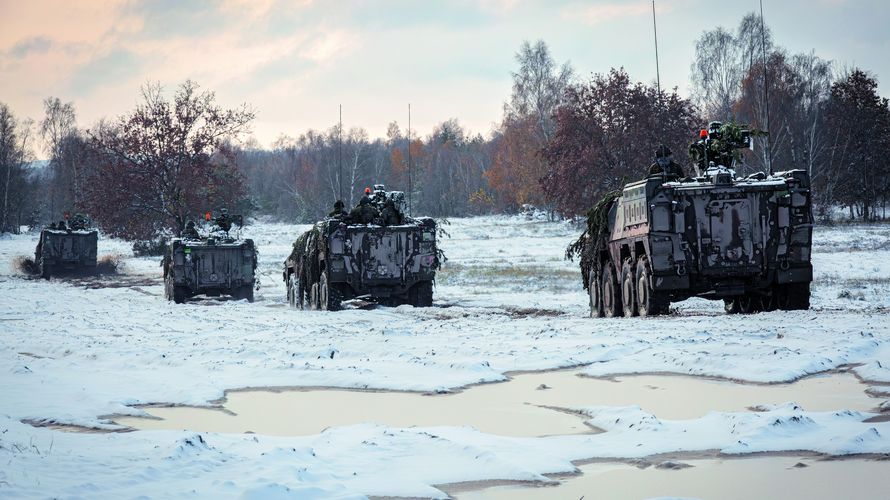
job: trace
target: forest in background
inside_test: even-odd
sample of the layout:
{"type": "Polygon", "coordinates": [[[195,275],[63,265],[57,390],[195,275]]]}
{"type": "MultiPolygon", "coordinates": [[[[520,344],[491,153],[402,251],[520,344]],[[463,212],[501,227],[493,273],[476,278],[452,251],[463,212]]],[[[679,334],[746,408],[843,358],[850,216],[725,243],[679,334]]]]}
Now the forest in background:
{"type": "Polygon", "coordinates": [[[863,69],[842,67],[813,53],[794,54],[775,44],[770,31],[751,13],[733,31],[720,27],[701,33],[690,68],[691,96],[633,80],[621,67],[580,78],[568,62],[558,63],[544,41],[525,42],[516,54],[512,93],[505,100],[499,126],[485,135],[465,129],[456,118],[446,118],[425,135],[393,121],[383,138],[372,138],[360,127],[309,130],[297,135],[283,135],[269,148],[262,147],[248,135],[255,113],[248,105],[228,110],[216,104],[214,93],[189,80],[168,91],[159,84],[144,85],[135,110],[82,128],[73,104],[51,96],[44,101],[45,115],[38,120],[19,118],[0,98],[0,232],[17,232],[22,225],[38,227],[68,212],[87,212],[107,234],[132,239],[145,239],[176,231],[209,209],[225,207],[234,212],[295,222],[313,222],[329,212],[342,187],[345,204],[353,205],[365,187],[382,183],[389,189],[408,191],[408,159],[410,150],[412,214],[440,217],[516,212],[527,204],[566,218],[585,213],[604,193],[643,176],[659,144],[668,144],[678,162],[687,165],[687,147],[709,120],[737,121],[770,133],[770,147],[759,137],[754,151],[746,152],[739,173],[804,169],[811,174],[818,215],[827,218],[833,207],[843,207],[851,220],[886,220],[890,188],[890,112],[887,99],[878,95],[876,78],[863,69]],[[38,155],[49,158],[48,162],[34,162],[38,155]]]}

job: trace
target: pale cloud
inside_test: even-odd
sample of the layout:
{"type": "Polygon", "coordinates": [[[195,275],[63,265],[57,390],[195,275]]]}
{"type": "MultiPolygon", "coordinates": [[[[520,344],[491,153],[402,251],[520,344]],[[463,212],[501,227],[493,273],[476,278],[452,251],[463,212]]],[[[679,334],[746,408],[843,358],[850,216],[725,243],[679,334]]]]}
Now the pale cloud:
{"type": "MultiPolygon", "coordinates": [[[[421,135],[443,120],[455,117],[472,130],[485,133],[500,119],[502,102],[509,97],[515,52],[524,40],[545,39],[557,61],[571,60],[580,76],[606,72],[612,67],[624,66],[635,80],[654,80],[650,0],[452,0],[441,2],[402,0],[341,0],[322,2],[303,0],[225,0],[203,1],[159,0],[0,0],[0,97],[18,116],[41,119],[43,98],[53,95],[76,104],[80,125],[87,127],[103,117],[115,117],[132,110],[139,98],[139,87],[147,82],[159,82],[170,91],[187,78],[216,93],[221,104],[232,107],[247,101],[257,110],[256,138],[267,145],[282,133],[298,136],[309,128],[325,129],[336,122],[338,105],[343,104],[345,124],[366,127],[372,136],[384,135],[388,123],[397,119],[404,127],[406,102],[412,102],[414,126],[421,135]]],[[[890,4],[881,0],[860,0],[836,7],[837,0],[791,0],[766,4],[766,18],[779,42],[794,52],[815,50],[818,55],[844,63],[852,59],[884,79],[890,72],[886,53],[890,4]],[[808,8],[808,24],[800,26],[798,12],[808,8]],[[851,31],[843,28],[852,23],[863,29],[851,31]]],[[[719,4],[706,0],[657,0],[662,85],[685,88],[696,37],[704,30],[721,25],[733,28],[744,14],[756,8],[756,1],[719,4]]]]}
{"type": "MultiPolygon", "coordinates": [[[[651,16],[652,10],[652,1],[638,0],[640,1],[628,1],[587,4],[574,4],[564,8],[563,17],[567,19],[578,20],[588,25],[593,26],[623,18],[643,16],[651,16]]],[[[672,4],[662,2],[657,5],[658,12],[663,13],[672,10],[672,4]]]]}

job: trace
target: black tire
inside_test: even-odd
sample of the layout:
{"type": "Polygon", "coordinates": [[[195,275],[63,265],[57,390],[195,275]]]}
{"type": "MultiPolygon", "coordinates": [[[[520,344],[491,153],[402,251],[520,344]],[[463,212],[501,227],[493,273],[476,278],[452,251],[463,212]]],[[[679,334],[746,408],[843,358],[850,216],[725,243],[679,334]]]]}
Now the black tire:
{"type": "Polygon", "coordinates": [[[409,303],[415,307],[431,307],[433,302],[433,285],[431,281],[424,281],[414,285],[409,291],[408,295],[409,303]]]}
{"type": "Polygon", "coordinates": [[[775,285],[773,293],[776,297],[776,304],[779,309],[784,310],[808,310],[810,307],[810,300],[811,294],[809,281],[806,283],[795,283],[780,285],[775,285]]]}
{"type": "Polygon", "coordinates": [[[172,301],[177,304],[182,304],[188,299],[188,291],[186,287],[179,286],[175,286],[171,275],[165,279],[165,295],[168,301],[172,301]]]}
{"type": "Polygon", "coordinates": [[[668,313],[670,303],[669,299],[663,292],[655,291],[652,286],[652,277],[651,268],[647,257],[641,256],[637,261],[635,278],[637,299],[637,311],[640,316],[650,316],[663,315],[668,313]]]}
{"type": "Polygon", "coordinates": [[[309,309],[319,309],[319,283],[313,283],[310,288],[309,299],[309,309]]]}
{"type": "Polygon", "coordinates": [[[286,300],[289,305],[293,308],[295,301],[295,296],[293,286],[293,279],[292,274],[286,274],[285,282],[286,286],[286,300]]]}
{"type": "Polygon", "coordinates": [[[622,263],[621,278],[621,293],[623,313],[625,317],[632,317],[638,315],[637,306],[636,279],[633,267],[629,258],[622,263]]]}
{"type": "Polygon", "coordinates": [[[601,279],[602,285],[601,289],[602,295],[603,312],[605,317],[617,317],[621,316],[623,312],[622,305],[620,287],[614,269],[609,260],[606,260],[602,266],[601,279]]]}
{"type": "Polygon", "coordinates": [[[734,298],[730,299],[724,299],[724,309],[727,314],[740,314],[741,312],[740,303],[739,298],[734,298]]]}
{"type": "Polygon", "coordinates": [[[595,318],[600,318],[604,316],[602,298],[602,283],[600,279],[600,273],[598,270],[590,269],[588,286],[590,309],[590,317],[595,318]]]}
{"type": "Polygon", "coordinates": [[[240,298],[245,299],[249,302],[253,303],[255,299],[254,291],[255,292],[253,284],[249,284],[247,285],[242,285],[240,293],[240,298]]]}
{"type": "Polygon", "coordinates": [[[331,284],[327,272],[323,271],[320,278],[318,295],[319,299],[320,308],[324,310],[335,311],[340,310],[341,307],[342,297],[336,284],[331,284]]]}
{"type": "Polygon", "coordinates": [[[739,310],[740,314],[752,314],[763,311],[763,299],[761,295],[754,293],[746,293],[738,298],[739,310]]]}
{"type": "Polygon", "coordinates": [[[48,280],[49,280],[52,274],[52,267],[50,264],[46,264],[42,262],[41,261],[40,268],[40,273],[42,278],[48,280]]]}

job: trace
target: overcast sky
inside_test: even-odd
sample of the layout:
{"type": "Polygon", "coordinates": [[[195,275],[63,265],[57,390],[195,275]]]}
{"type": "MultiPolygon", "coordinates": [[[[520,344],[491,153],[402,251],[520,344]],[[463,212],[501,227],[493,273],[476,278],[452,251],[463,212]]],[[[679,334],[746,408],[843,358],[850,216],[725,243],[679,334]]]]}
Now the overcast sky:
{"type": "MultiPolygon", "coordinates": [[[[51,95],[76,104],[79,125],[87,127],[102,117],[114,117],[134,108],[143,82],[160,81],[168,90],[189,77],[217,94],[218,101],[227,107],[248,102],[257,112],[253,135],[266,147],[281,134],[295,136],[310,128],[323,129],[337,123],[338,103],[343,105],[344,127],[364,127],[373,136],[383,136],[389,121],[407,122],[407,102],[412,104],[412,129],[425,136],[435,124],[452,117],[473,131],[487,134],[501,116],[502,104],[509,95],[515,53],[523,40],[545,39],[557,61],[569,60],[581,78],[623,65],[634,79],[651,82],[655,79],[651,9],[649,0],[574,1],[466,0],[434,1],[248,0],[196,1],[84,1],[0,0],[0,98],[18,117],[42,118],[42,99],[51,95]]],[[[875,0],[764,0],[764,15],[777,43],[792,52],[811,52],[844,66],[857,65],[878,76],[882,93],[887,96],[890,72],[890,2],[875,0]]],[[[719,25],[734,30],[745,13],[759,9],[757,0],[657,0],[661,84],[688,95],[689,69],[697,36],[719,25]]]]}

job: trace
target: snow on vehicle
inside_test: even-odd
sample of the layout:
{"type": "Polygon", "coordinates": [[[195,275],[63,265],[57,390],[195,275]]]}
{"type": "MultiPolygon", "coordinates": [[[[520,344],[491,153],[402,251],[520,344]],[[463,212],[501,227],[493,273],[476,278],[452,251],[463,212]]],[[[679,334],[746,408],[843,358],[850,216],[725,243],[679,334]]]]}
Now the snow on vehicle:
{"type": "Polygon", "coordinates": [[[352,215],[342,214],[320,221],[295,241],[293,251],[284,264],[283,277],[287,286],[287,299],[295,307],[331,310],[339,310],[342,301],[363,297],[387,304],[409,304],[420,307],[431,306],[433,299],[433,282],[440,263],[436,241],[436,222],[430,218],[401,217],[402,192],[384,192],[381,186],[375,186],[376,191],[368,203],[363,202],[360,207],[381,206],[379,218],[357,208],[352,215]],[[397,210],[396,224],[390,223],[386,207],[387,199],[397,210]],[[362,215],[368,215],[368,222],[361,222],[362,215]]]}
{"type": "Polygon", "coordinates": [[[89,227],[88,219],[78,213],[73,219],[61,221],[57,224],[52,224],[41,231],[39,240],[35,253],[35,264],[41,276],[46,279],[61,272],[95,273],[97,266],[97,255],[98,231],[89,227]]]}
{"type": "MultiPolygon", "coordinates": [[[[604,199],[591,213],[588,229],[576,245],[580,246],[582,274],[590,298],[591,316],[647,316],[667,313],[669,304],[695,296],[724,301],[728,313],[749,313],[779,309],[809,309],[812,276],[811,253],[813,224],[809,177],[806,171],[795,170],[768,175],[760,173],[743,178],[736,177],[731,168],[733,155],[711,155],[722,163],[709,162],[707,152],[703,155],[708,168],[696,178],[669,181],[657,174],[625,186],[622,191],[604,199]]],[[[736,140],[724,141],[724,147],[740,148],[749,146],[750,136],[743,132],[736,140]]]]}
{"type": "Polygon", "coordinates": [[[215,296],[228,295],[238,299],[254,300],[255,275],[257,263],[257,252],[253,241],[228,235],[234,219],[243,227],[243,219],[239,216],[233,217],[225,212],[214,220],[216,227],[208,236],[201,236],[195,231],[171,240],[163,261],[164,271],[165,295],[167,299],[176,303],[182,303],[192,296],[199,295],[215,296]]]}

